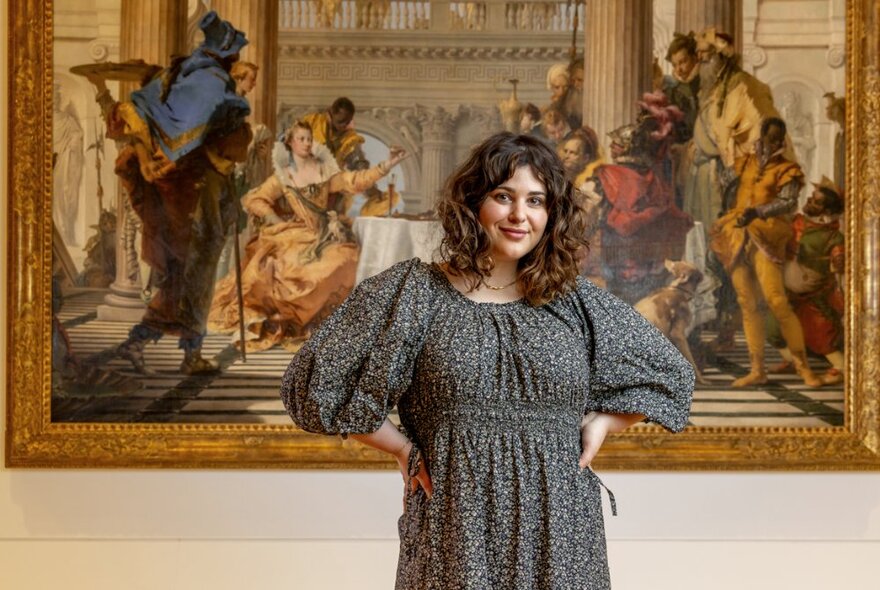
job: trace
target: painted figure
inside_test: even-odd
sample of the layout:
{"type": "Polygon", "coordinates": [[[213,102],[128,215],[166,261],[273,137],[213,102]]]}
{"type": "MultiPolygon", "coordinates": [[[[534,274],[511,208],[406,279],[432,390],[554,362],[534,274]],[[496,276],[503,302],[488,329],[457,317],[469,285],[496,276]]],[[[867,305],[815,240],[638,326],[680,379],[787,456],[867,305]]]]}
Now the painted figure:
{"type": "Polygon", "coordinates": [[[570,127],[574,129],[581,127],[583,123],[583,99],[584,77],[584,62],[583,58],[576,58],[568,66],[569,83],[564,96],[560,102],[561,109],[567,117],[570,127]]]}
{"type": "Polygon", "coordinates": [[[105,210],[100,213],[98,223],[91,227],[97,231],[88,240],[84,249],[87,255],[83,263],[83,269],[77,278],[77,285],[92,288],[108,288],[116,278],[116,248],[117,238],[116,225],[117,221],[115,213],[105,210]]]}
{"type": "Polygon", "coordinates": [[[733,39],[710,28],[703,32],[697,40],[698,55],[703,59],[699,70],[700,90],[698,101],[698,110],[693,129],[693,144],[690,171],[685,188],[684,208],[694,219],[703,223],[704,231],[709,229],[724,209],[719,176],[721,169],[732,167],[735,159],[751,152],[760,135],[761,121],[768,117],[778,116],[769,87],[741,69],[738,64],[738,57],[733,50],[733,39]]]}
{"type": "Polygon", "coordinates": [[[676,33],[666,53],[666,60],[673,66],[673,75],[664,77],[662,87],[671,104],[675,105],[683,114],[682,120],[676,125],[674,140],[676,144],[684,143],[691,139],[698,111],[700,83],[696,40],[693,33],[686,35],[676,33]]]}
{"type": "Polygon", "coordinates": [[[230,70],[230,75],[234,81],[236,86],[236,93],[243,97],[253,91],[256,86],[256,81],[259,69],[257,65],[250,62],[242,61],[236,61],[232,66],[230,70]]]}
{"type": "Polygon", "coordinates": [[[53,106],[53,151],[57,156],[53,174],[53,219],[63,238],[66,245],[70,246],[79,244],[75,230],[75,226],[79,213],[80,190],[85,162],[84,149],[84,132],[70,102],[66,108],[62,108],[62,97],[59,84],[55,84],[53,106]]]}
{"type": "Polygon", "coordinates": [[[534,103],[528,103],[523,107],[520,119],[520,133],[532,135],[544,139],[546,138],[542,129],[542,117],[540,109],[534,103]]]}
{"type": "Polygon", "coordinates": [[[248,103],[238,92],[229,71],[247,42],[243,33],[210,11],[199,23],[206,39],[191,55],[174,59],[172,65],[131,96],[130,101],[115,104],[100,86],[99,100],[107,116],[109,137],[128,141],[117,161],[116,170],[143,225],[142,256],[151,268],[149,287],[156,290],[140,323],[133,327],[127,340],[118,347],[118,354],[130,361],[138,372],[148,372],[143,355],[145,344],[166,334],[177,335],[185,356],[180,371],[186,374],[214,373],[219,366],[200,355],[212,295],[216,266],[229,225],[235,218],[235,192],[231,176],[236,162],[244,161],[252,133],[244,118],[251,112],[248,103]]]}
{"type": "MultiPolygon", "coordinates": [[[[844,201],[841,189],[825,176],[819,183],[813,183],[814,190],[793,220],[793,235],[788,248],[788,257],[784,269],[784,283],[792,306],[803,328],[806,347],[813,354],[824,356],[832,366],[819,377],[825,385],[843,383],[844,357],[843,353],[844,333],[843,325],[844,299],[841,280],[845,269],[845,240],[840,228],[840,218],[844,211],[844,201]]],[[[768,320],[768,333],[770,342],[779,349],[786,363],[794,368],[792,355],[785,345],[777,323],[772,316],[768,320]]]]}
{"type": "Polygon", "coordinates": [[[834,183],[838,186],[845,190],[845,178],[846,174],[845,159],[845,150],[846,142],[845,138],[846,118],[845,97],[837,97],[834,92],[829,92],[824,95],[826,103],[826,117],[837,125],[837,129],[834,140],[834,183]]]}
{"type": "Polygon", "coordinates": [[[256,124],[253,129],[253,138],[248,149],[246,160],[236,165],[234,176],[235,191],[238,201],[237,224],[233,223],[229,230],[225,243],[218,261],[215,278],[219,280],[226,276],[233,267],[234,261],[234,239],[238,239],[242,252],[254,231],[254,221],[241,206],[241,199],[251,190],[261,185],[273,173],[272,152],[275,140],[271,131],[264,124],[256,124]]]}
{"type": "MultiPolygon", "coordinates": [[[[735,176],[731,169],[735,159],[750,153],[760,136],[761,121],[768,117],[778,116],[769,87],[741,69],[731,37],[710,27],[697,36],[697,54],[701,62],[699,66],[700,91],[698,98],[698,110],[690,146],[682,159],[682,166],[688,166],[684,182],[683,209],[701,223],[708,243],[710,228],[731,204],[735,190],[735,184],[727,181],[735,176]]],[[[717,351],[734,347],[734,335],[739,321],[735,290],[721,264],[710,251],[706,261],[706,274],[718,285],[715,314],[718,338],[710,345],[717,351]]],[[[787,149],[786,155],[792,161],[794,153],[787,149]]]]}
{"type": "Polygon", "coordinates": [[[546,138],[552,145],[557,146],[571,131],[570,126],[563,112],[553,106],[543,112],[541,130],[546,138]]]}
{"type": "Polygon", "coordinates": [[[564,63],[555,63],[548,70],[546,78],[546,87],[550,94],[548,104],[549,106],[560,108],[565,97],[569,85],[570,77],[568,65],[564,63]]]}
{"type": "Polygon", "coordinates": [[[789,136],[796,160],[802,167],[805,177],[811,177],[813,157],[817,144],[815,137],[814,124],[812,113],[804,110],[801,101],[801,97],[796,91],[790,90],[781,94],[781,116],[786,122],[789,132],[789,136]]]}
{"type": "Polygon", "coordinates": [[[364,138],[356,132],[353,123],[355,112],[355,106],[351,100],[345,97],[341,97],[336,99],[326,111],[308,114],[303,117],[302,121],[310,126],[313,131],[313,141],[322,144],[328,148],[335,158],[339,168],[343,170],[359,170],[369,166],[363,152],[364,138]]]}
{"type": "Polygon", "coordinates": [[[582,127],[576,129],[569,134],[558,147],[557,152],[563,163],[567,177],[572,183],[575,188],[580,188],[588,179],[592,177],[597,167],[603,163],[600,154],[600,149],[597,135],[591,128],[582,127]]]}
{"type": "Polygon", "coordinates": [[[676,207],[671,182],[665,165],[674,126],[681,118],[681,112],[669,103],[663,93],[649,93],[639,102],[640,112],[636,123],[619,128],[610,133],[613,164],[599,165],[594,174],[594,179],[585,185],[584,192],[600,195],[605,210],[601,227],[601,249],[607,289],[632,304],[665,284],[664,259],[680,260],[684,254],[685,238],[693,223],[691,217],[676,207]]]}
{"type": "MultiPolygon", "coordinates": [[[[247,351],[265,350],[279,343],[292,350],[298,349],[318,324],[350,293],[354,285],[358,248],[343,210],[334,209],[331,193],[354,193],[363,191],[388,173],[407,154],[398,148],[392,148],[389,159],[370,169],[358,171],[341,171],[331,153],[323,145],[315,143],[310,126],[303,121],[296,121],[286,134],[285,141],[276,143],[273,154],[274,172],[262,185],[244,197],[243,204],[248,213],[261,219],[262,225],[258,235],[247,247],[242,279],[247,351]]],[[[208,323],[212,330],[225,333],[237,333],[239,322],[235,277],[231,274],[218,283],[208,323]]]]}
{"type": "Polygon", "coordinates": [[[803,329],[789,302],[783,283],[783,265],[787,244],[794,234],[789,216],[796,208],[798,195],[803,183],[803,175],[799,165],[784,156],[786,123],[778,118],[768,118],[761,125],[761,134],[754,153],[738,157],[734,166],[739,182],[734,205],[712,226],[710,246],[730,276],[741,311],[750,363],[750,372],[732,383],[733,388],[764,384],[767,380],[764,362],[765,325],[758,307],[761,295],[779,325],[797,372],[808,386],[815,387],[823,384],[812,371],[807,362],[803,329]]]}

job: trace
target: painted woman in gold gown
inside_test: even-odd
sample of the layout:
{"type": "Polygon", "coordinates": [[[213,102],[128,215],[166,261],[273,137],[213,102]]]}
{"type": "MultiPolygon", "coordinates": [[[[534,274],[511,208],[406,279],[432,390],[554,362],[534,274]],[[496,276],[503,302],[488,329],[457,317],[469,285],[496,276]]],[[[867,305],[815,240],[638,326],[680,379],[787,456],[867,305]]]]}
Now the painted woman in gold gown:
{"type": "MultiPolygon", "coordinates": [[[[361,171],[340,171],[331,153],[322,144],[313,144],[312,131],[308,125],[298,120],[290,127],[283,142],[278,142],[273,153],[274,173],[263,184],[246,195],[241,202],[245,210],[258,219],[261,227],[256,237],[247,245],[242,270],[242,283],[246,345],[248,351],[266,350],[278,343],[295,352],[308,337],[312,328],[320,323],[347,297],[354,285],[359,250],[343,210],[348,199],[339,197],[364,191],[385,175],[406,155],[402,149],[392,147],[389,159],[372,168],[361,171]]],[[[209,331],[238,334],[239,319],[235,275],[232,271],[217,284],[209,318],[209,331]]]]}

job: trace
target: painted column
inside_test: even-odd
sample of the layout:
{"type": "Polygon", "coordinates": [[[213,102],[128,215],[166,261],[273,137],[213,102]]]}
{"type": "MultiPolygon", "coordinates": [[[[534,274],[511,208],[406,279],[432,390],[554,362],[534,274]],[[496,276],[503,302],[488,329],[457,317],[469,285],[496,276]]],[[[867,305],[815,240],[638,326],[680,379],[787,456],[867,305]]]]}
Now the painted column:
{"type": "Polygon", "coordinates": [[[635,104],[651,87],[653,51],[653,15],[652,0],[591,0],[586,3],[585,22],[585,51],[584,124],[594,128],[602,145],[608,146],[607,133],[622,125],[633,123],[637,110],[635,104]]]}
{"type": "Polygon", "coordinates": [[[224,20],[229,21],[235,28],[244,32],[248,41],[240,55],[241,60],[256,64],[259,68],[255,89],[247,95],[252,111],[249,121],[253,124],[263,124],[276,133],[277,91],[278,32],[279,4],[278,0],[212,0],[211,7],[224,20]]]}
{"type": "Polygon", "coordinates": [[[697,33],[710,26],[715,26],[717,31],[729,34],[733,37],[737,53],[742,50],[744,40],[742,38],[743,26],[742,0],[676,0],[676,31],[683,33],[693,31],[697,33]]]}
{"type": "MultiPolygon", "coordinates": [[[[120,43],[120,60],[141,59],[148,63],[168,66],[172,55],[184,53],[187,15],[187,3],[174,0],[125,0],[121,6],[120,43]]],[[[141,319],[145,306],[141,297],[142,281],[147,279],[141,276],[136,241],[140,239],[139,231],[140,221],[134,213],[124,189],[119,185],[117,204],[116,278],[104,303],[97,308],[97,318],[103,320],[136,322],[141,319]]],[[[120,84],[120,100],[127,100],[129,93],[137,88],[133,84],[120,84]]]]}
{"type": "Polygon", "coordinates": [[[422,130],[422,183],[423,189],[422,206],[423,210],[434,206],[437,197],[454,165],[454,140],[455,117],[440,106],[432,109],[420,109],[418,115],[422,130]]]}

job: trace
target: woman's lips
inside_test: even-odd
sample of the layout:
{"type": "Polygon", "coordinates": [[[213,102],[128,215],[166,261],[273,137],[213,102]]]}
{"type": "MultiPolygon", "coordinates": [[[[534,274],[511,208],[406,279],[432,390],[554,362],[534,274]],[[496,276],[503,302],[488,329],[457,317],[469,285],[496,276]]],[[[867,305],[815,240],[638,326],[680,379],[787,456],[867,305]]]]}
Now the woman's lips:
{"type": "Polygon", "coordinates": [[[516,240],[520,240],[526,237],[528,234],[527,230],[516,229],[508,228],[499,228],[504,235],[510,239],[516,240]]]}

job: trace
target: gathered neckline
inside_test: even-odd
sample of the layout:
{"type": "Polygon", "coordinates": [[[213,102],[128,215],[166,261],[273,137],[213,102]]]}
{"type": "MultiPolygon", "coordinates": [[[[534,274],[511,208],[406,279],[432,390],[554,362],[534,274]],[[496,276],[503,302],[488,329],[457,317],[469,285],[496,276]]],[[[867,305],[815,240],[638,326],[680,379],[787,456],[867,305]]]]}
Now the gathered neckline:
{"type": "Polygon", "coordinates": [[[452,284],[445,272],[441,269],[437,263],[426,263],[428,268],[437,278],[440,283],[455,296],[468,303],[475,306],[497,307],[516,306],[522,305],[527,303],[526,297],[522,297],[511,301],[506,302],[476,301],[469,298],[452,284]]]}

